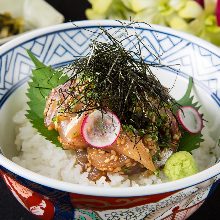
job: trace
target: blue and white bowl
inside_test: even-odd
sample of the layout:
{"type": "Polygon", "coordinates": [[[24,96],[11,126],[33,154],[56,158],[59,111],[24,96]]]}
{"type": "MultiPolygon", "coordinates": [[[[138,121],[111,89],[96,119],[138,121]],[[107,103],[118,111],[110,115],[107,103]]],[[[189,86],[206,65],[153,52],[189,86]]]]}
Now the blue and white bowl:
{"type": "MultiPolygon", "coordinates": [[[[25,100],[22,88],[29,79],[33,65],[27,54],[26,49],[31,50],[44,64],[60,67],[73,61],[76,57],[85,55],[90,51],[89,43],[101,25],[112,33],[122,27],[121,23],[114,21],[83,21],[75,23],[67,23],[31,32],[0,47],[0,145],[4,155],[0,155],[0,172],[1,176],[19,202],[32,213],[42,219],[133,219],[137,220],[146,218],[157,219],[185,219],[201,206],[220,178],[220,166],[218,162],[211,167],[190,177],[175,181],[138,187],[120,188],[98,188],[94,186],[85,186],[64,182],[40,175],[15,164],[11,159],[17,153],[14,142],[15,136],[14,126],[12,120],[13,115],[21,108],[25,100]]],[[[195,98],[202,104],[202,110],[208,119],[207,129],[211,138],[217,141],[220,135],[220,49],[198,38],[166,28],[157,26],[149,26],[145,24],[135,24],[135,28],[127,26],[128,33],[136,33],[149,50],[142,46],[141,51],[143,56],[147,62],[161,63],[172,66],[172,68],[156,67],[155,71],[162,83],[171,88],[171,94],[176,98],[180,98],[186,90],[189,76],[193,77],[195,85],[193,90],[195,98]],[[152,54],[159,55],[159,60],[155,58],[152,54]]],[[[124,42],[126,48],[132,50],[135,46],[130,38],[124,42]]]]}

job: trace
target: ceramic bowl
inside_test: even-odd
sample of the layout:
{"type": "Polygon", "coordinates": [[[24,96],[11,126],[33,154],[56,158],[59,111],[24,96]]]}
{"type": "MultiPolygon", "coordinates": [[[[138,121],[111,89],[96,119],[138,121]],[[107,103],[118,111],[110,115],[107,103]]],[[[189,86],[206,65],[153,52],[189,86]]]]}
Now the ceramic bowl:
{"type": "MultiPolygon", "coordinates": [[[[26,83],[29,78],[33,64],[27,55],[26,49],[30,50],[42,61],[46,64],[58,67],[68,64],[77,56],[82,56],[88,53],[90,41],[100,26],[110,31],[116,31],[122,27],[121,23],[114,21],[82,21],[74,24],[68,23],[34,31],[16,39],[2,46],[0,52],[0,116],[1,120],[0,133],[0,145],[4,156],[0,154],[0,174],[10,190],[20,203],[28,210],[41,219],[106,219],[110,220],[121,219],[185,219],[201,206],[217,184],[220,177],[220,166],[218,162],[211,167],[194,175],[180,180],[159,184],[126,188],[99,188],[92,186],[87,186],[58,181],[38,174],[21,167],[10,160],[16,153],[14,142],[15,135],[12,118],[15,113],[22,105],[24,99],[19,89],[26,83]]],[[[160,62],[172,66],[172,68],[155,68],[162,83],[170,87],[174,84],[171,94],[176,98],[182,97],[186,89],[189,76],[193,76],[195,85],[194,94],[200,102],[209,120],[208,128],[212,137],[217,140],[220,132],[219,126],[220,104],[220,50],[211,44],[192,36],[163,27],[140,24],[135,27],[136,33],[148,49],[141,47],[142,53],[147,62],[160,62]],[[156,60],[152,54],[159,54],[160,60],[156,60]]],[[[134,45],[128,38],[124,46],[131,51],[134,45]]],[[[134,33],[134,28],[128,25],[127,29],[130,34],[134,33]]]]}

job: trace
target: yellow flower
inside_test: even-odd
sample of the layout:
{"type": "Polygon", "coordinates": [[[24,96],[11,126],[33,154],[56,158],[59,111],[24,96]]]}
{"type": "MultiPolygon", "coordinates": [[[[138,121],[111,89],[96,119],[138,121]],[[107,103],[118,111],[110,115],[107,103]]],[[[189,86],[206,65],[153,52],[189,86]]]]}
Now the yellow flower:
{"type": "Polygon", "coordinates": [[[86,16],[90,19],[124,19],[137,21],[141,21],[149,23],[158,24],[170,27],[178,30],[187,32],[201,37],[215,44],[220,45],[220,28],[217,24],[215,13],[216,8],[217,0],[204,0],[204,8],[198,3],[194,0],[89,0],[93,8],[86,10],[86,16]]]}
{"type": "Polygon", "coordinates": [[[151,1],[147,0],[122,0],[123,4],[129,9],[136,13],[137,13],[149,7],[151,7],[151,1]]]}
{"type": "Polygon", "coordinates": [[[170,0],[169,3],[170,8],[171,7],[176,11],[177,11],[184,7],[187,1],[188,0],[170,0]]]}
{"type": "Polygon", "coordinates": [[[131,10],[127,9],[122,1],[123,0],[89,0],[92,6],[92,8],[87,9],[86,12],[85,12],[88,19],[129,19],[130,17],[134,17],[134,13],[131,10]]]}
{"type": "Polygon", "coordinates": [[[192,19],[196,18],[202,14],[203,13],[203,9],[202,8],[197,2],[193,1],[190,0],[185,3],[184,7],[179,10],[178,13],[179,16],[185,19],[192,19]]]}
{"type": "Polygon", "coordinates": [[[168,5],[169,1],[165,0],[148,0],[148,7],[145,9],[136,14],[134,18],[135,21],[144,21],[148,23],[152,23],[156,24],[167,25],[167,20],[169,20],[169,16],[173,14],[174,12],[173,8],[168,5]]]}
{"type": "Polygon", "coordinates": [[[170,19],[169,22],[169,26],[177,30],[189,32],[191,32],[189,25],[184,19],[177,15],[173,15],[170,19]]]}
{"type": "Polygon", "coordinates": [[[111,5],[112,4],[112,0],[89,0],[90,4],[91,4],[94,11],[99,14],[105,14],[111,5]]]}
{"type": "Polygon", "coordinates": [[[200,37],[217,45],[220,46],[220,28],[217,24],[217,20],[215,15],[216,1],[217,0],[205,0],[204,3],[204,13],[201,15],[196,19],[190,22],[189,27],[190,25],[190,29],[197,30],[195,34],[200,37]]]}
{"type": "Polygon", "coordinates": [[[90,4],[92,5],[92,9],[87,9],[85,13],[86,13],[87,18],[92,20],[95,19],[105,19],[106,15],[106,14],[112,3],[112,0],[89,0],[90,4]]]}
{"type": "Polygon", "coordinates": [[[203,8],[196,2],[192,0],[171,0],[170,2],[170,6],[175,9],[175,13],[171,16],[168,22],[168,26],[169,26],[174,29],[191,33],[191,34],[195,34],[195,32],[197,29],[195,30],[190,28],[189,21],[197,18],[202,15],[203,11],[203,8]]]}

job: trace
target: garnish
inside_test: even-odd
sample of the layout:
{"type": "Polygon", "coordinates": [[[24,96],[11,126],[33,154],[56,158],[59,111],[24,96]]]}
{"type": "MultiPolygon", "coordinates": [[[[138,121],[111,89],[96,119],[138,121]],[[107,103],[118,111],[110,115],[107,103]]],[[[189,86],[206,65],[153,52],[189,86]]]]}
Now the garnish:
{"type": "Polygon", "coordinates": [[[171,155],[168,159],[165,164],[164,171],[165,175],[170,179],[168,180],[175,180],[190,176],[198,172],[198,169],[195,161],[193,157],[189,152],[184,151],[180,151],[171,155]]]}
{"type": "Polygon", "coordinates": [[[27,96],[29,98],[28,105],[30,109],[28,110],[26,115],[32,124],[33,127],[37,129],[40,134],[57,146],[62,146],[58,140],[58,132],[54,130],[49,131],[44,125],[44,110],[46,103],[46,98],[53,88],[54,88],[61,84],[65,83],[68,79],[67,75],[63,75],[62,73],[51,68],[47,66],[42,63],[29,51],[27,52],[35,65],[36,69],[32,71],[33,74],[31,80],[28,84],[29,86],[27,96]]]}
{"type": "MultiPolygon", "coordinates": [[[[180,151],[186,151],[190,152],[195,149],[199,147],[201,142],[203,142],[202,133],[201,135],[201,130],[196,134],[191,134],[185,130],[183,129],[181,133],[182,133],[182,138],[181,136],[180,141],[178,149],[180,151]]],[[[180,105],[181,106],[190,106],[196,110],[198,112],[199,112],[200,106],[198,103],[193,101],[194,97],[195,96],[191,96],[191,92],[193,87],[193,78],[190,77],[189,80],[188,87],[184,96],[178,101],[177,101],[180,105]]],[[[201,120],[203,120],[202,116],[200,113],[201,120]]],[[[178,111],[178,109],[175,110],[178,111]]]]}
{"type": "Polygon", "coordinates": [[[190,106],[182,106],[177,112],[178,121],[180,122],[184,129],[190,133],[195,134],[200,133],[203,127],[203,123],[201,115],[199,113],[194,107],[190,106]]]}
{"type": "MultiPolygon", "coordinates": [[[[70,79],[73,82],[77,82],[75,88],[70,91],[70,95],[73,100],[76,100],[75,103],[81,103],[84,107],[78,111],[72,112],[65,108],[65,112],[68,112],[80,114],[88,112],[92,110],[102,110],[108,109],[116,114],[122,125],[134,128],[135,132],[133,132],[134,136],[141,133],[141,138],[150,132],[165,127],[164,125],[167,121],[169,117],[164,117],[169,111],[172,115],[172,107],[177,104],[173,98],[169,94],[168,89],[164,87],[152,72],[150,68],[156,64],[146,63],[142,57],[140,48],[142,43],[137,36],[137,46],[136,51],[128,51],[123,46],[123,41],[129,37],[116,39],[105,30],[101,28],[103,36],[104,34],[107,38],[106,42],[100,42],[97,40],[93,40],[91,46],[91,52],[85,57],[76,60],[65,69],[72,72],[70,79]],[[79,97],[78,89],[83,88],[79,97]]],[[[168,145],[172,139],[168,138],[167,143],[168,145]]],[[[170,125],[167,125],[166,129],[169,130],[170,125]]]]}
{"type": "Polygon", "coordinates": [[[119,135],[120,131],[120,122],[116,115],[110,112],[102,112],[98,110],[97,110],[86,116],[82,124],[81,131],[82,135],[87,143],[94,147],[101,148],[108,146],[109,146],[115,142],[119,135]]]}
{"type": "MultiPolygon", "coordinates": [[[[59,134],[55,131],[48,131],[44,126],[43,114],[47,96],[54,88],[61,85],[56,91],[62,98],[60,105],[58,100],[56,101],[59,108],[58,114],[81,115],[93,114],[94,110],[102,113],[102,120],[105,119],[104,112],[114,112],[121,124],[123,132],[127,133],[129,138],[137,143],[141,141],[147,142],[151,141],[160,148],[173,147],[173,151],[180,150],[185,150],[190,151],[198,147],[202,139],[201,131],[194,135],[183,130],[181,136],[175,114],[180,106],[191,106],[198,111],[197,103],[193,103],[193,99],[190,95],[194,81],[190,78],[188,88],[182,99],[177,102],[170,96],[168,89],[161,85],[160,81],[155,77],[150,68],[157,65],[145,62],[141,55],[141,42],[136,35],[137,42],[133,42],[137,51],[127,51],[123,46],[123,41],[132,36],[116,39],[105,30],[101,28],[103,36],[107,37],[106,42],[99,42],[97,39],[92,41],[90,54],[76,60],[70,65],[63,68],[62,71],[70,73],[70,78],[60,72],[48,67],[43,64],[29,52],[31,58],[35,64],[36,68],[33,72],[32,82],[29,83],[28,97],[31,100],[28,102],[30,109],[27,116],[31,121],[34,127],[44,136],[58,146],[61,146],[57,138],[59,134]],[[178,148],[179,137],[180,139],[180,147],[178,148]]],[[[120,130],[116,119],[116,126],[114,137],[111,132],[106,132],[107,136],[103,135],[104,138],[103,143],[99,142],[94,143],[93,139],[89,137],[84,123],[81,130],[85,140],[93,146],[102,147],[114,142],[120,130]]],[[[91,115],[86,117],[87,122],[91,120],[91,115]]],[[[56,128],[55,119],[50,120],[56,128]]],[[[156,66],[162,67],[162,63],[156,66]]]]}

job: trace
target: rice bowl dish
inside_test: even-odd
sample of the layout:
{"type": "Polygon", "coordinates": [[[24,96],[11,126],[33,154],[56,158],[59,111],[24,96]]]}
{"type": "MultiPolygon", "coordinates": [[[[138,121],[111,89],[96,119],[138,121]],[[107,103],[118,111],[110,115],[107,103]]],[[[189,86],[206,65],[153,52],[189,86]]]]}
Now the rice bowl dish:
{"type": "MultiPolygon", "coordinates": [[[[63,181],[68,182],[85,185],[95,185],[101,187],[135,187],[164,182],[168,180],[163,176],[159,177],[155,175],[146,178],[142,176],[134,180],[130,180],[128,177],[118,174],[108,174],[108,176],[111,181],[106,181],[105,177],[103,177],[96,182],[89,181],[87,172],[82,173],[82,170],[80,166],[76,161],[76,156],[73,150],[63,150],[54,146],[51,142],[47,140],[36,131],[25,116],[27,110],[23,109],[16,114],[13,119],[18,133],[17,133],[15,142],[18,148],[21,149],[21,153],[19,157],[13,157],[12,160],[16,163],[26,168],[43,175],[63,181]]],[[[200,147],[192,152],[200,171],[212,166],[220,155],[220,149],[213,139],[208,136],[204,138],[206,141],[202,143],[200,147]]]]}
{"type": "MultiPolygon", "coordinates": [[[[27,91],[28,102],[27,110],[20,111],[14,118],[18,132],[16,138],[17,149],[21,151],[19,156],[12,158],[13,161],[24,167],[40,174],[60,180],[77,184],[116,187],[128,187],[150,185],[174,180],[190,176],[215,164],[219,155],[219,147],[217,142],[210,137],[208,129],[208,122],[204,113],[199,112],[200,104],[192,94],[193,82],[190,78],[187,90],[183,98],[177,101],[170,96],[168,88],[164,87],[154,74],[155,65],[143,59],[140,51],[128,51],[124,49],[122,43],[125,39],[133,37],[133,44],[142,44],[138,37],[130,36],[115,39],[109,32],[104,31],[98,34],[98,38],[103,37],[107,41],[91,40],[90,51],[85,57],[75,58],[72,64],[63,67],[57,71],[45,66],[32,54],[28,52],[36,66],[27,91]],[[44,110],[36,108],[37,102],[44,106],[44,110]],[[43,114],[44,125],[39,123],[43,114]],[[40,126],[44,126],[49,130],[42,130],[40,126]],[[41,115],[35,120],[35,114],[41,115]],[[52,149],[60,146],[61,144],[61,149],[52,149]],[[51,134],[54,129],[57,134],[51,134]],[[34,100],[36,96],[43,96],[34,100]],[[111,60],[114,56],[117,60],[111,60]],[[53,81],[53,87],[49,83],[53,81]],[[38,79],[43,79],[40,83],[38,79]]],[[[121,35],[127,35],[126,31],[120,29],[121,35]]],[[[160,64],[164,68],[171,68],[160,64]]]]}
{"type": "MultiPolygon", "coordinates": [[[[159,165],[152,159],[155,170],[146,173],[147,169],[138,156],[130,161],[128,167],[135,163],[140,164],[141,172],[131,174],[103,170],[104,175],[94,181],[89,178],[90,167],[85,170],[79,162],[76,149],[68,149],[60,138],[59,127],[48,130],[41,118],[41,122],[47,134],[57,132],[52,141],[56,141],[60,147],[55,146],[48,137],[40,134],[35,122],[31,121],[28,115],[34,106],[41,109],[43,117],[46,104],[49,99],[52,89],[56,90],[57,84],[52,87],[46,97],[44,105],[36,99],[31,100],[38,104],[29,106],[30,97],[29,86],[23,84],[28,81],[32,70],[40,70],[33,63],[28,55],[27,50],[31,51],[38,60],[53,71],[66,71],[66,67],[77,57],[86,57],[90,51],[89,47],[91,36],[95,29],[98,33],[99,27],[93,21],[77,23],[80,27],[67,24],[32,33],[15,41],[3,46],[0,58],[7,60],[12,54],[8,50],[13,52],[19,59],[11,59],[17,64],[15,69],[11,63],[8,73],[2,73],[8,69],[4,67],[7,63],[1,62],[1,74],[8,75],[4,79],[9,88],[1,100],[1,112],[2,127],[0,131],[0,137],[3,155],[1,157],[0,175],[21,204],[35,215],[44,219],[55,219],[66,218],[79,219],[83,217],[87,219],[126,219],[128,215],[132,219],[143,219],[147,217],[158,219],[181,215],[181,219],[186,218],[202,204],[219,177],[219,124],[218,120],[219,108],[219,100],[217,88],[207,72],[217,68],[204,54],[209,54],[213,57],[212,61],[218,62],[217,49],[212,46],[190,36],[170,31],[165,28],[155,27],[147,27],[143,24],[137,25],[137,32],[151,52],[141,48],[145,59],[151,63],[156,60],[150,54],[156,50],[160,55],[162,66],[152,67],[152,71],[160,81],[163,86],[169,89],[171,96],[178,102],[182,97],[186,97],[187,90],[190,86],[194,104],[198,102],[198,107],[189,107],[189,103],[180,106],[182,110],[178,111],[175,119],[181,131],[181,138],[185,132],[184,128],[194,135],[198,137],[195,142],[199,141],[199,148],[192,149],[182,148],[186,144],[178,143],[179,147],[178,151],[173,151],[167,166],[163,163],[159,165]],[[188,170],[180,168],[183,172],[179,172],[179,168],[184,162],[182,158],[186,158],[188,170]],[[173,163],[178,164],[177,173],[172,172],[173,163]],[[11,84],[6,82],[11,78],[15,81],[11,84]],[[189,62],[188,53],[193,62],[189,62]],[[189,116],[189,120],[185,120],[184,116],[189,116]],[[195,118],[195,122],[191,123],[191,118],[195,118]],[[202,64],[207,66],[211,68],[203,68],[202,64]],[[35,213],[35,209],[43,211],[35,213]],[[86,27],[90,32],[84,31],[86,27]],[[197,65],[198,60],[201,65],[197,65]]],[[[123,120],[116,111],[112,111],[104,111],[114,122],[106,134],[98,131],[103,137],[104,142],[98,141],[97,146],[93,140],[96,136],[90,135],[88,126],[81,128],[84,140],[88,145],[83,149],[94,148],[97,152],[108,151],[106,147],[117,143],[124,127],[123,120]],[[118,133],[119,124],[121,129],[118,133]]],[[[103,27],[112,31],[117,30],[122,24],[106,21],[99,21],[103,27]]],[[[83,123],[92,126],[96,115],[90,112],[83,123]]],[[[133,43],[129,40],[125,42],[126,51],[132,49],[133,43]]],[[[58,115],[58,125],[63,118],[58,115]]],[[[118,156],[119,152],[109,152],[118,156]]],[[[105,42],[106,38],[102,38],[100,42],[105,42]]],[[[133,29],[128,27],[129,34],[133,29]]],[[[97,165],[91,160],[92,166],[97,165]]],[[[51,122],[56,122],[55,117],[51,122]]],[[[212,77],[217,76],[213,72],[212,77]]]]}

